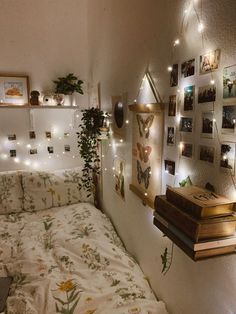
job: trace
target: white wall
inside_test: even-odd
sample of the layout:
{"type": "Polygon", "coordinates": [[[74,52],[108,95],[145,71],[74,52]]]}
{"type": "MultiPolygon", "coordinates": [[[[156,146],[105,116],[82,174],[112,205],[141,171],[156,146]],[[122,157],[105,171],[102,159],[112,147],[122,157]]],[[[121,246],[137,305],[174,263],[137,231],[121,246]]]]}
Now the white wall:
{"type": "MultiPolygon", "coordinates": [[[[89,2],[89,23],[90,57],[93,63],[93,70],[92,75],[94,82],[101,81],[102,103],[104,108],[111,110],[111,96],[128,92],[128,104],[132,103],[138,92],[139,87],[147,65],[156,83],[158,89],[165,103],[167,103],[169,95],[175,93],[177,89],[169,87],[169,75],[166,70],[168,65],[173,62],[181,63],[192,58],[196,58],[198,64],[200,54],[219,47],[222,53],[220,67],[214,74],[217,87],[216,114],[217,124],[221,130],[222,94],[222,68],[236,63],[236,23],[236,2],[232,0],[202,0],[202,18],[206,27],[205,34],[207,39],[203,48],[201,37],[197,31],[197,20],[192,12],[184,29],[181,45],[172,53],[172,44],[178,33],[184,10],[189,1],[173,0],[162,1],[124,0],[119,1],[101,0],[96,2],[89,2]]],[[[140,200],[128,189],[131,178],[131,142],[132,124],[128,124],[126,131],[126,141],[114,146],[114,139],[103,145],[104,159],[103,164],[107,169],[103,176],[103,203],[127,247],[140,263],[158,297],[164,300],[170,313],[179,314],[217,314],[236,313],[236,303],[235,299],[236,283],[235,256],[220,257],[200,262],[194,262],[175,246],[173,264],[169,272],[164,277],[161,273],[162,266],[160,256],[167,244],[170,248],[170,243],[152,224],[152,210],[142,205],[140,200]],[[122,200],[114,191],[113,160],[116,154],[126,161],[125,181],[126,185],[126,201],[122,200]]],[[[191,115],[195,117],[194,133],[190,138],[197,149],[200,142],[214,145],[217,150],[215,163],[211,165],[198,160],[198,152],[195,148],[194,160],[190,161],[182,159],[178,171],[180,175],[174,180],[173,176],[163,173],[163,193],[167,184],[178,185],[179,180],[189,174],[194,183],[203,185],[208,181],[215,185],[218,192],[234,198],[234,191],[230,177],[219,170],[219,144],[216,139],[208,140],[200,138],[200,124],[198,117],[203,109],[212,110],[212,105],[198,105],[196,100],[195,109],[191,115]]],[[[210,81],[210,75],[205,75],[201,77],[197,74],[192,78],[179,81],[182,93],[184,87],[192,81],[196,86],[196,93],[198,87],[210,81]]],[[[178,162],[179,150],[177,146],[168,148],[164,145],[164,157],[169,158],[178,162]]],[[[166,113],[166,125],[177,125],[177,121],[173,118],[168,118],[166,113]]],[[[201,1],[194,1],[199,11],[201,1]]],[[[131,121],[131,113],[127,116],[131,121]]],[[[230,139],[235,141],[235,135],[230,139]]],[[[177,140],[181,139],[178,133],[177,140]]]]}

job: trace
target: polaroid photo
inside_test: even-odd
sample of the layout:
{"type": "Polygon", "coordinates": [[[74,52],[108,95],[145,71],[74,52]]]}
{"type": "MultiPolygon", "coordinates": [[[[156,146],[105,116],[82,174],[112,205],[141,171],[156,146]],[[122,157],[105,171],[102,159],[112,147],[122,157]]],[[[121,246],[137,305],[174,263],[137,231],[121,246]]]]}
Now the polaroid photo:
{"type": "Polygon", "coordinates": [[[51,139],[52,138],[52,134],[51,131],[47,131],[46,130],[45,135],[47,139],[51,139]]]}
{"type": "Polygon", "coordinates": [[[201,137],[208,138],[213,138],[214,136],[213,132],[214,132],[213,112],[212,111],[208,112],[202,112],[202,116],[201,131],[201,137]]]}
{"type": "Polygon", "coordinates": [[[223,98],[236,98],[236,65],[231,65],[233,66],[226,67],[224,68],[223,73],[223,98]]]}
{"type": "Polygon", "coordinates": [[[13,141],[16,140],[16,134],[10,134],[9,136],[8,134],[8,139],[9,141],[13,141]]]}
{"type": "Polygon", "coordinates": [[[168,146],[172,146],[175,145],[175,127],[173,127],[169,126],[168,128],[167,126],[167,144],[168,146]]]}
{"type": "Polygon", "coordinates": [[[175,162],[170,160],[164,160],[164,166],[165,172],[171,174],[171,175],[175,175],[175,162]]]}
{"type": "Polygon", "coordinates": [[[178,64],[174,64],[172,67],[172,71],[170,73],[170,87],[173,87],[178,85],[178,64]]]}
{"type": "Polygon", "coordinates": [[[170,96],[169,97],[169,101],[168,112],[168,116],[176,116],[176,95],[172,95],[170,96]]]}
{"type": "Polygon", "coordinates": [[[221,151],[220,162],[220,166],[221,168],[226,170],[230,170],[233,175],[235,172],[235,143],[230,143],[229,142],[221,144],[221,151]]]}
{"type": "Polygon", "coordinates": [[[200,67],[199,72],[200,74],[204,74],[209,73],[214,71],[219,68],[220,54],[220,49],[215,49],[217,50],[212,51],[200,56],[200,67]]]}
{"type": "Polygon", "coordinates": [[[184,111],[189,111],[193,110],[194,106],[195,90],[195,86],[188,86],[184,88],[184,111]]]}
{"type": "Polygon", "coordinates": [[[198,92],[198,103],[201,103],[214,102],[216,98],[216,87],[213,85],[207,85],[205,86],[199,87],[198,92]]]}
{"type": "Polygon", "coordinates": [[[227,106],[223,106],[222,117],[222,133],[234,133],[235,128],[236,116],[236,105],[225,105],[227,106]]]}
{"type": "Polygon", "coordinates": [[[192,60],[185,61],[185,62],[181,64],[181,75],[183,78],[191,76],[195,74],[195,59],[190,59],[192,60]]]}
{"type": "Polygon", "coordinates": [[[180,122],[180,132],[184,132],[191,133],[193,130],[193,119],[190,117],[181,117],[180,122]]]}
{"type": "Polygon", "coordinates": [[[181,143],[181,157],[192,158],[193,158],[193,144],[191,143],[181,143]]]}
{"type": "Polygon", "coordinates": [[[211,146],[200,145],[199,148],[199,159],[203,161],[209,162],[210,163],[214,163],[214,158],[215,148],[211,146]]]}

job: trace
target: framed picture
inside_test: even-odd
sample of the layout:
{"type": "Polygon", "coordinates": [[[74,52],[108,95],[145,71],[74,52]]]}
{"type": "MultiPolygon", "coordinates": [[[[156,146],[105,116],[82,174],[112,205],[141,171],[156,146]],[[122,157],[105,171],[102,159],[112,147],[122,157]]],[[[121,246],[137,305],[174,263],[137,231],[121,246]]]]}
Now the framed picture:
{"type": "Polygon", "coordinates": [[[235,143],[230,143],[229,142],[221,144],[221,150],[220,167],[222,168],[230,170],[231,170],[233,174],[235,171],[235,143]]]}
{"type": "Polygon", "coordinates": [[[215,49],[217,50],[212,51],[200,56],[200,66],[199,73],[201,74],[205,74],[213,71],[217,69],[218,69],[220,58],[220,49],[215,49]]]}
{"type": "Polygon", "coordinates": [[[188,133],[192,132],[193,128],[193,123],[192,118],[188,117],[181,117],[180,122],[180,131],[183,132],[188,132],[188,133]]]}
{"type": "Polygon", "coordinates": [[[35,149],[31,149],[30,148],[29,153],[32,155],[39,153],[37,152],[37,148],[33,148],[35,149]]]}
{"type": "Polygon", "coordinates": [[[174,64],[172,67],[172,71],[170,73],[170,87],[173,87],[178,85],[178,64],[174,64]]]}
{"type": "Polygon", "coordinates": [[[233,66],[226,67],[224,68],[223,73],[223,98],[232,98],[236,97],[236,65],[231,65],[233,66]]]}
{"type": "Polygon", "coordinates": [[[25,105],[29,104],[29,81],[28,76],[10,75],[4,74],[0,74],[0,105],[25,105]]]}
{"type": "Polygon", "coordinates": [[[168,146],[172,146],[175,145],[175,127],[167,127],[167,144],[168,146]]]}
{"type": "Polygon", "coordinates": [[[211,111],[209,112],[202,112],[202,124],[201,133],[201,137],[209,138],[213,138],[213,112],[211,111]]]}
{"type": "Polygon", "coordinates": [[[16,134],[9,134],[8,136],[8,140],[11,141],[15,141],[16,139],[16,134]]]}
{"type": "Polygon", "coordinates": [[[172,95],[170,96],[169,97],[169,101],[168,112],[168,116],[176,116],[176,95],[172,95]]]}
{"type": "Polygon", "coordinates": [[[207,86],[199,87],[198,94],[198,103],[214,102],[216,98],[216,87],[213,85],[205,85],[207,86]]]}
{"type": "Polygon", "coordinates": [[[125,199],[125,182],[124,178],[125,170],[125,161],[122,159],[118,157],[115,157],[114,162],[114,169],[115,175],[114,173],[115,179],[115,190],[122,199],[125,199]]]}
{"type": "Polygon", "coordinates": [[[230,105],[232,106],[225,105],[227,106],[223,106],[222,119],[222,129],[223,133],[234,133],[236,117],[236,105],[230,105]]]}
{"type": "Polygon", "coordinates": [[[199,159],[203,161],[210,162],[208,163],[213,163],[214,161],[214,149],[215,151],[214,147],[210,146],[200,145],[199,148],[199,159]]]}
{"type": "Polygon", "coordinates": [[[181,146],[181,155],[182,157],[191,158],[193,157],[193,144],[191,143],[182,143],[181,146]]]}
{"type": "Polygon", "coordinates": [[[36,134],[35,131],[29,131],[29,138],[31,139],[35,139],[36,138],[36,134]]]}
{"type": "Polygon", "coordinates": [[[170,160],[164,160],[164,164],[165,172],[171,174],[171,175],[175,175],[175,162],[170,160]]]}
{"type": "Polygon", "coordinates": [[[183,78],[191,76],[195,74],[195,59],[190,59],[192,60],[189,60],[181,64],[181,75],[183,78]]]}
{"type": "Polygon", "coordinates": [[[184,88],[184,111],[189,111],[193,110],[194,103],[195,91],[195,86],[188,86],[184,88]]]}

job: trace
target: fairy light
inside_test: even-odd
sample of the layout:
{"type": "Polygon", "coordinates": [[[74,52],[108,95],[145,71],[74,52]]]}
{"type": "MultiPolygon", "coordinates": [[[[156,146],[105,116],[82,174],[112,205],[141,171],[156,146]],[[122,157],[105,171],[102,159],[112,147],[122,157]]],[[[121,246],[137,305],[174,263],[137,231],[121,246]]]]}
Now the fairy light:
{"type": "Polygon", "coordinates": [[[31,144],[27,144],[26,147],[27,148],[31,148],[31,144]]]}
{"type": "Polygon", "coordinates": [[[123,139],[120,139],[120,143],[123,143],[123,139]]]}
{"type": "Polygon", "coordinates": [[[105,171],[107,171],[107,168],[104,168],[105,171]]]}
{"type": "Polygon", "coordinates": [[[171,72],[173,70],[172,66],[168,66],[167,68],[168,72],[171,72]]]}
{"type": "Polygon", "coordinates": [[[125,123],[128,124],[129,124],[129,120],[126,120],[125,123]]]}
{"type": "Polygon", "coordinates": [[[112,167],[113,172],[115,169],[115,167],[112,167]]]}
{"type": "Polygon", "coordinates": [[[6,154],[1,154],[1,159],[5,160],[8,159],[8,155],[6,154]]]}
{"type": "Polygon", "coordinates": [[[57,153],[56,157],[59,158],[59,155],[57,153]]]}
{"type": "Polygon", "coordinates": [[[14,157],[14,162],[17,163],[21,162],[20,161],[20,160],[17,156],[15,159],[14,157]]]}
{"type": "Polygon", "coordinates": [[[24,163],[26,166],[30,166],[31,165],[31,161],[29,160],[25,160],[24,163]]]}
{"type": "Polygon", "coordinates": [[[227,155],[223,155],[222,159],[225,160],[227,159],[227,155]]]}
{"type": "Polygon", "coordinates": [[[215,84],[215,80],[213,78],[210,82],[211,85],[214,85],[215,84]]]}
{"type": "Polygon", "coordinates": [[[213,118],[213,122],[216,122],[216,120],[217,119],[213,118]]]}
{"type": "Polygon", "coordinates": [[[75,159],[75,156],[73,154],[72,158],[75,159]]]}
{"type": "Polygon", "coordinates": [[[180,89],[177,89],[177,92],[180,93],[180,89]]]}
{"type": "Polygon", "coordinates": [[[134,99],[134,103],[137,103],[137,101],[138,100],[134,99]]]}
{"type": "Polygon", "coordinates": [[[184,143],[182,142],[180,142],[179,147],[181,151],[184,147],[184,143]]]}
{"type": "Polygon", "coordinates": [[[50,159],[53,157],[49,156],[47,157],[50,159]]]}
{"type": "Polygon", "coordinates": [[[102,159],[103,158],[106,156],[102,155],[102,159]]]}
{"type": "Polygon", "coordinates": [[[79,114],[76,114],[76,118],[79,118],[79,114]]]}
{"type": "Polygon", "coordinates": [[[146,193],[145,191],[144,196],[147,197],[148,195],[147,191],[146,193]]]}
{"type": "Polygon", "coordinates": [[[174,46],[176,46],[180,44],[180,40],[178,39],[177,38],[174,42],[174,46]]]}
{"type": "Polygon", "coordinates": [[[203,23],[201,21],[198,25],[198,32],[201,33],[203,32],[204,28],[205,28],[203,23]]]}
{"type": "Polygon", "coordinates": [[[236,123],[236,119],[231,120],[233,121],[233,125],[234,124],[236,123]]]}
{"type": "Polygon", "coordinates": [[[15,143],[18,145],[21,145],[21,143],[19,142],[15,143]]]}
{"type": "Polygon", "coordinates": [[[32,166],[35,170],[36,169],[39,167],[39,163],[38,162],[34,162],[32,166]]]}

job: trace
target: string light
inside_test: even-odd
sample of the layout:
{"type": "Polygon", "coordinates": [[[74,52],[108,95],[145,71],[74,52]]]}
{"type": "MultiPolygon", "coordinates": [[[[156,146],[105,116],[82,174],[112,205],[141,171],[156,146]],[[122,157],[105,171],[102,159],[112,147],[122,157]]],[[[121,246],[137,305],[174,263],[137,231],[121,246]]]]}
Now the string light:
{"type": "Polygon", "coordinates": [[[214,85],[215,84],[215,80],[213,78],[210,82],[211,85],[214,85]]]}
{"type": "Polygon", "coordinates": [[[125,123],[128,124],[129,124],[129,120],[126,120],[125,123]]]}
{"type": "Polygon", "coordinates": [[[144,196],[147,197],[148,195],[147,191],[146,193],[145,191],[144,196]]]}
{"type": "Polygon", "coordinates": [[[177,38],[174,42],[174,46],[176,46],[180,44],[180,40],[178,39],[177,38]]]}
{"type": "Polygon", "coordinates": [[[17,156],[15,159],[14,157],[14,162],[17,163],[21,162],[20,161],[20,160],[17,156]]]}
{"type": "Polygon", "coordinates": [[[172,66],[168,66],[167,68],[168,72],[171,72],[173,70],[172,66]]]}
{"type": "Polygon", "coordinates": [[[203,32],[204,28],[205,28],[203,23],[201,21],[198,25],[198,32],[201,33],[203,32]]]}

